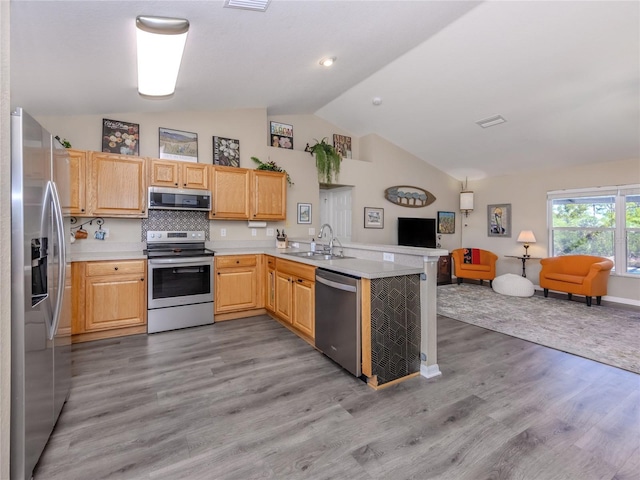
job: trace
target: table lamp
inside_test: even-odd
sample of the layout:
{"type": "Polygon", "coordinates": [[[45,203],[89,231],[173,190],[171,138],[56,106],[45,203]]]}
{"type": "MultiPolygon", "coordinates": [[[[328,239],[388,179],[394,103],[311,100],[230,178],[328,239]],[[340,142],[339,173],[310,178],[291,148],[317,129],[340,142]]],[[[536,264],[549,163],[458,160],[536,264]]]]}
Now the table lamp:
{"type": "Polygon", "coordinates": [[[536,243],[536,239],[533,231],[529,230],[524,230],[520,232],[516,242],[524,243],[525,252],[524,257],[529,257],[528,250],[530,243],[536,243]]]}

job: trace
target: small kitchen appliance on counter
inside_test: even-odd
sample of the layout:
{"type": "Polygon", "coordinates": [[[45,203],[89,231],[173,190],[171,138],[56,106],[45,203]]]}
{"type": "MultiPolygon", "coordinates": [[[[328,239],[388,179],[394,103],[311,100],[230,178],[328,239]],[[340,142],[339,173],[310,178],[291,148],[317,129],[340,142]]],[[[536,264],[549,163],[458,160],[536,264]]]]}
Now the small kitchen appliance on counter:
{"type": "Polygon", "coordinates": [[[214,294],[213,263],[214,251],[205,248],[205,231],[147,231],[147,248],[144,252],[148,259],[148,333],[153,333],[214,323],[214,294]]]}

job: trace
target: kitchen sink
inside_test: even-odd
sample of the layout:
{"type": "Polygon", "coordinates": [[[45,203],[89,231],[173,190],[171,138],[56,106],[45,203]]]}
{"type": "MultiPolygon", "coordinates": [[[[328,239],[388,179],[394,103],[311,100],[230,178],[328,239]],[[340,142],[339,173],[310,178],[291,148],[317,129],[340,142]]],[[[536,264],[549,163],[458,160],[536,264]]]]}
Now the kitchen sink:
{"type": "Polygon", "coordinates": [[[284,254],[294,256],[312,259],[315,260],[328,260],[347,259],[354,258],[356,257],[341,256],[335,254],[331,255],[327,253],[306,251],[307,252],[284,252],[284,254]]]}

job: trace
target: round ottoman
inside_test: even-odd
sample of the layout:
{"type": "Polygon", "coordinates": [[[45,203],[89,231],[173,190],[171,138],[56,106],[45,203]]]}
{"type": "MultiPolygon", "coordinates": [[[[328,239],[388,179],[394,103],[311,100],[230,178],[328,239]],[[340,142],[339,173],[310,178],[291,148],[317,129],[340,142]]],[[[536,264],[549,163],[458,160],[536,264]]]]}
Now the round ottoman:
{"type": "Polygon", "coordinates": [[[529,297],[534,295],[534,287],[532,282],[526,278],[519,275],[511,274],[505,274],[497,277],[493,280],[492,285],[494,291],[502,295],[522,297],[529,297]]]}

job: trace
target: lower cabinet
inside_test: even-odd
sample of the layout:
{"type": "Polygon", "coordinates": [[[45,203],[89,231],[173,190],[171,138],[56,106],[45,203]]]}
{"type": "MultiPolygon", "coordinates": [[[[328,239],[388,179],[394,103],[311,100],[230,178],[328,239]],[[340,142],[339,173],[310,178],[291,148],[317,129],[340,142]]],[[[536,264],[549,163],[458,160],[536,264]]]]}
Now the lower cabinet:
{"type": "Polygon", "coordinates": [[[215,295],[214,308],[215,314],[243,311],[264,307],[260,297],[259,268],[260,255],[234,255],[232,256],[221,256],[215,257],[215,295]]]}
{"type": "Polygon", "coordinates": [[[146,332],[147,312],[146,260],[132,260],[130,261],[80,262],[72,264],[73,299],[72,322],[72,332],[75,341],[81,341],[146,332]]]}
{"type": "Polygon", "coordinates": [[[275,315],[307,337],[314,340],[315,334],[315,267],[278,258],[276,259],[275,280],[275,315]]]}

